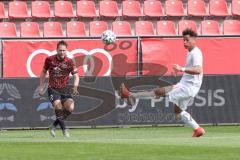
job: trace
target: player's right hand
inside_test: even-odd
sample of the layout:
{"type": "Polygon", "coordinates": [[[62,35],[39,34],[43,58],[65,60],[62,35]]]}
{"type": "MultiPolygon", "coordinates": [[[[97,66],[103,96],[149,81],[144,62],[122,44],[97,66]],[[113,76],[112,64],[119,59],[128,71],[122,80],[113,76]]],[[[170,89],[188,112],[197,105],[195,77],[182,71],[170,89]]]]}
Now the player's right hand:
{"type": "Polygon", "coordinates": [[[182,67],[177,64],[174,64],[172,67],[173,70],[175,74],[178,74],[181,70],[182,67]]]}
{"type": "Polygon", "coordinates": [[[44,92],[44,87],[40,87],[39,90],[39,94],[40,96],[44,96],[45,90],[44,92]]]}

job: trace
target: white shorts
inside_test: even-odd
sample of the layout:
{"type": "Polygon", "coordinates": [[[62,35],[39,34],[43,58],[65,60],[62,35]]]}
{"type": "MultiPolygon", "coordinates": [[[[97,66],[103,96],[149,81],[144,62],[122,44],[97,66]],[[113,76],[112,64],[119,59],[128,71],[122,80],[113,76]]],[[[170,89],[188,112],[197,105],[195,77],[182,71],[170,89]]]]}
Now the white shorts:
{"type": "Polygon", "coordinates": [[[187,87],[182,85],[183,84],[177,83],[179,84],[176,84],[170,92],[168,92],[169,101],[175,104],[179,107],[180,107],[181,110],[186,110],[189,103],[194,97],[191,95],[190,88],[187,87]]]}

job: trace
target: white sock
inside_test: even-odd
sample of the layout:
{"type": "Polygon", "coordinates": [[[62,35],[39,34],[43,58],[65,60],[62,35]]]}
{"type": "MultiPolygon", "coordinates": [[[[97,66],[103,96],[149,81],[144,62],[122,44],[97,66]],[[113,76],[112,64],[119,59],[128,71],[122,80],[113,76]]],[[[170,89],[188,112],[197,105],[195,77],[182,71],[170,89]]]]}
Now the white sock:
{"type": "Polygon", "coordinates": [[[199,126],[197,123],[191,116],[188,112],[184,111],[183,111],[179,114],[178,115],[184,123],[188,125],[194,129],[197,129],[199,126]]]}
{"type": "Polygon", "coordinates": [[[135,98],[156,98],[156,96],[155,91],[144,91],[140,92],[130,92],[130,96],[133,96],[135,98]]]}

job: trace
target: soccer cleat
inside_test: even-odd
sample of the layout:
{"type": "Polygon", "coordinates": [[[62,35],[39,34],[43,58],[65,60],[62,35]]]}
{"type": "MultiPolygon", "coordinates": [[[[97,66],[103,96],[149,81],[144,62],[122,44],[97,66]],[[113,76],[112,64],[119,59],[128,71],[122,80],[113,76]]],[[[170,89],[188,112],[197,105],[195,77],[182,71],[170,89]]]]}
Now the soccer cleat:
{"type": "Polygon", "coordinates": [[[70,133],[69,133],[68,129],[64,129],[66,130],[62,130],[63,135],[67,138],[69,138],[70,137],[70,133]]]}
{"type": "Polygon", "coordinates": [[[50,135],[53,137],[57,136],[56,135],[55,130],[57,129],[53,126],[52,125],[49,129],[50,131],[50,135]]]}
{"type": "Polygon", "coordinates": [[[199,127],[196,129],[195,129],[193,134],[192,137],[199,137],[205,134],[205,132],[203,128],[199,127]]]}
{"type": "Polygon", "coordinates": [[[123,82],[120,86],[119,91],[120,97],[123,98],[129,98],[130,92],[129,91],[124,84],[123,82]]]}

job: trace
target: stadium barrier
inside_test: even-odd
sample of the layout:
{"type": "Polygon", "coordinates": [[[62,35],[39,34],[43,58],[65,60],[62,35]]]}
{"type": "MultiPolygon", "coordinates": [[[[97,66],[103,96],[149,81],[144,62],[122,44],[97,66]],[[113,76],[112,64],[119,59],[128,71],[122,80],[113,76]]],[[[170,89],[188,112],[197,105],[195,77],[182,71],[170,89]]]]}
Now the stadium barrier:
{"type": "MultiPolygon", "coordinates": [[[[147,82],[150,86],[159,85],[166,85],[170,83],[176,83],[179,77],[171,77],[171,68],[172,64],[178,64],[183,65],[185,60],[186,52],[180,37],[138,37],[120,38],[115,44],[107,46],[102,43],[98,38],[92,39],[85,38],[81,39],[66,39],[69,44],[69,50],[71,55],[76,59],[79,70],[79,75],[82,76],[80,89],[84,94],[89,93],[91,98],[89,99],[85,96],[76,97],[76,107],[74,113],[70,118],[68,123],[72,126],[87,125],[128,125],[135,124],[139,125],[144,124],[178,124],[179,122],[172,112],[172,108],[167,99],[151,100],[139,100],[139,104],[130,109],[124,102],[120,101],[116,91],[121,81],[125,81],[131,85],[135,85],[144,87],[147,82]],[[132,78],[124,78],[127,76],[137,76],[137,81],[129,82],[132,78]],[[159,78],[167,79],[167,83],[161,80],[159,83],[159,78]],[[94,114],[89,114],[89,110],[94,112],[94,114]],[[98,97],[98,101],[92,99],[98,97]],[[104,105],[99,104],[101,101],[104,105]]],[[[2,78],[0,82],[0,127],[10,128],[21,127],[44,127],[48,126],[54,117],[53,111],[48,101],[47,97],[39,97],[37,93],[38,79],[32,78],[39,76],[44,60],[47,56],[55,53],[56,44],[59,39],[7,39],[1,39],[2,78]]],[[[201,90],[189,109],[193,116],[198,122],[214,124],[223,123],[239,123],[238,90],[238,82],[240,67],[238,62],[239,52],[239,43],[240,39],[236,37],[199,37],[198,42],[199,47],[202,49],[204,58],[204,81],[201,90]]]]}
{"type": "MultiPolygon", "coordinates": [[[[165,86],[177,82],[180,77],[138,76],[130,79],[125,77],[82,77],[79,86],[80,95],[75,97],[75,108],[73,114],[67,120],[68,125],[73,126],[102,126],[109,125],[113,126],[130,125],[157,125],[182,124],[173,113],[173,107],[167,98],[151,99],[138,99],[136,105],[132,107],[128,106],[124,101],[120,100],[117,90],[121,82],[125,82],[127,86],[133,89],[149,89],[158,86],[165,86]]],[[[17,79],[0,79],[0,94],[1,98],[0,109],[0,128],[29,128],[46,127],[50,125],[54,118],[54,111],[49,102],[47,96],[41,97],[38,94],[38,86],[39,80],[36,78],[30,78],[26,79],[21,78],[17,79]]],[[[239,75],[222,76],[216,75],[214,76],[205,76],[201,90],[194,100],[190,104],[188,110],[197,121],[202,124],[238,123],[240,123],[240,110],[239,105],[240,101],[238,97],[240,88],[239,75]]]]}

